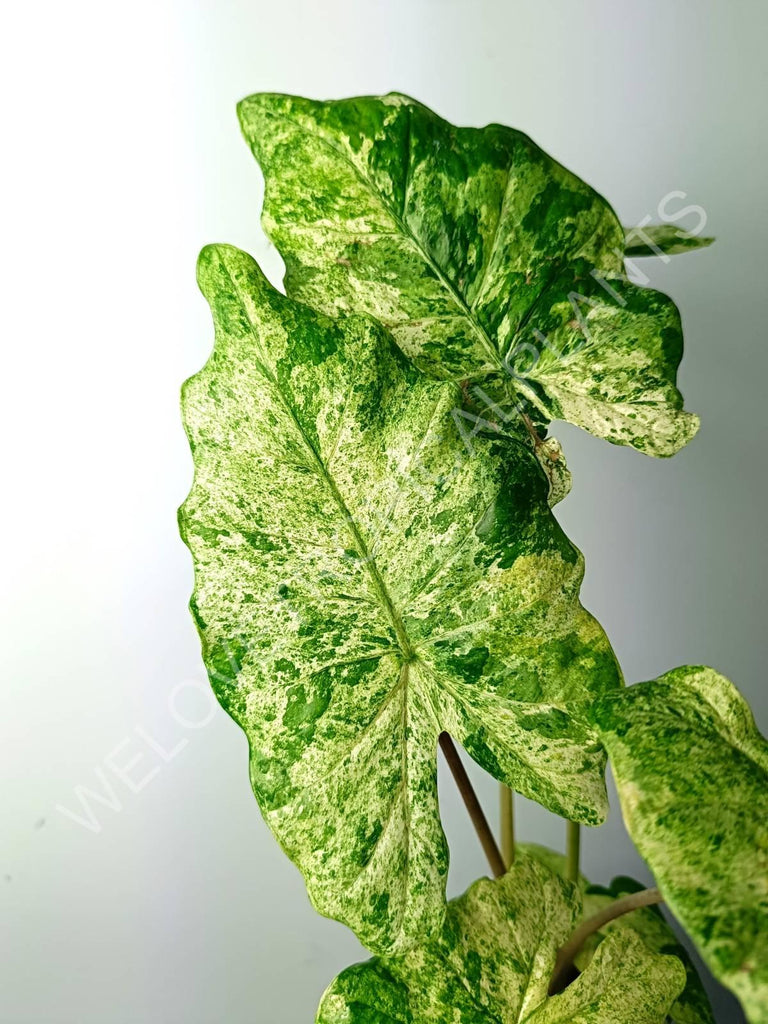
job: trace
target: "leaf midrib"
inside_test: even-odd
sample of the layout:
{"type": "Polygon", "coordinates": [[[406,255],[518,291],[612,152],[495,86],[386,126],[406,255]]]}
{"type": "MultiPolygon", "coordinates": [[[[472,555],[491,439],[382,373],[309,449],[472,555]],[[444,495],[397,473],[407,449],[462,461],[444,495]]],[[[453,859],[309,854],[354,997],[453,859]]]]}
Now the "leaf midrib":
{"type": "MultiPolygon", "coordinates": [[[[473,987],[465,971],[458,970],[442,950],[435,948],[434,955],[443,965],[446,973],[453,977],[461,990],[465,992],[470,1002],[483,1016],[490,1024],[504,1024],[504,1018],[500,1015],[498,1006],[488,1006],[483,1003],[480,995],[473,987]]],[[[516,1020],[519,1024],[524,1024],[524,1019],[521,1015],[524,1004],[524,998],[527,994],[533,979],[533,969],[525,973],[524,986],[519,999],[519,1006],[515,1008],[516,1020]]],[[[389,972],[409,989],[412,987],[412,975],[408,972],[399,972],[396,965],[388,965],[389,972]]],[[[544,1003],[539,1003],[530,1013],[534,1012],[544,1003]]],[[[510,1007],[502,1007],[501,1011],[510,1009],[510,1007]]],[[[525,1017],[526,1021],[530,1014],[525,1017]]]]}
{"type": "Polygon", "coordinates": [[[341,512],[347,529],[369,573],[375,594],[396,637],[405,663],[411,662],[416,654],[408,636],[401,617],[390,595],[385,582],[352,513],[322,459],[304,430],[269,366],[259,337],[242,297],[240,289],[225,260],[219,253],[219,258],[233,290],[247,318],[250,331],[257,348],[262,353],[261,370],[272,386],[286,412],[309,452],[318,474],[325,484],[341,512]]]}
{"type": "MultiPolygon", "coordinates": [[[[469,324],[489,359],[496,369],[503,369],[503,364],[498,352],[489,335],[473,315],[473,311],[450,280],[426,250],[419,239],[398,213],[384,198],[376,186],[349,157],[345,152],[321,134],[310,131],[293,118],[284,114],[280,114],[262,107],[262,111],[266,116],[287,121],[299,131],[320,143],[337,155],[353,172],[394,222],[403,235],[408,238],[450,296],[452,300],[469,324]]],[[[410,164],[410,145],[408,155],[410,164]]]]}
{"type": "MultiPolygon", "coordinates": [[[[352,171],[395,224],[401,234],[409,240],[450,296],[460,315],[468,322],[495,371],[499,372],[505,382],[505,392],[509,374],[506,365],[487,331],[476,318],[474,303],[470,306],[424,247],[419,239],[403,219],[385,199],[375,184],[349,157],[345,152],[322,134],[313,132],[288,115],[269,110],[262,106],[261,111],[267,117],[288,122],[298,131],[321,144],[339,157],[352,171]]],[[[492,249],[482,276],[482,286],[484,287],[495,247],[500,223],[507,200],[510,172],[508,167],[506,187],[494,232],[492,249]]],[[[515,389],[547,416],[547,412],[534,390],[530,388],[524,380],[516,378],[515,389]]],[[[540,291],[515,328],[508,347],[512,350],[524,326],[541,297],[540,291]]],[[[471,375],[462,375],[462,379],[473,380],[485,380],[489,372],[482,371],[471,375]]],[[[410,178],[410,143],[406,171],[406,186],[410,178]]],[[[388,328],[397,327],[396,322],[385,324],[388,328]]],[[[394,232],[374,232],[374,234],[397,234],[394,232]]]]}

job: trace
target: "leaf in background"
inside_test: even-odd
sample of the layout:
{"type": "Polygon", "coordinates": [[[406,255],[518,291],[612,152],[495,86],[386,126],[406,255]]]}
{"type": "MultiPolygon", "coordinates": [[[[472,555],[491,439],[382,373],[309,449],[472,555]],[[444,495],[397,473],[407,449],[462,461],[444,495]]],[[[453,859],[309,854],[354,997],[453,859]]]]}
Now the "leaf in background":
{"type": "Polygon", "coordinates": [[[768,1023],[768,744],[756,729],[749,707],[729,681],[711,669],[682,667],[655,680],[627,688],[619,699],[605,698],[592,711],[610,758],[628,831],[653,873],[668,905],[692,938],[713,974],[739,997],[752,1024],[768,1023]]]}
{"type": "Polygon", "coordinates": [[[548,340],[536,354],[523,348],[513,362],[517,381],[538,394],[538,406],[548,419],[565,419],[615,444],[630,444],[639,451],[658,457],[672,456],[692,438],[699,427],[698,417],[684,411],[682,397],[666,369],[679,364],[684,347],[679,313],[673,301],[659,291],[640,288],[615,275],[604,275],[598,282],[584,261],[575,261],[543,289],[538,303],[530,312],[529,327],[548,340]],[[601,293],[609,286],[617,300],[606,304],[601,293]],[[579,296],[570,302],[565,295],[579,296]]]}
{"type": "Polygon", "coordinates": [[[519,792],[574,820],[596,825],[605,817],[604,752],[579,706],[621,684],[615,660],[602,629],[577,601],[584,561],[560,530],[547,505],[547,482],[530,448],[508,439],[475,437],[470,456],[453,420],[459,388],[425,378],[410,366],[381,327],[365,317],[328,319],[274,291],[249,256],[229,246],[204,249],[199,264],[200,286],[211,304],[216,330],[215,351],[204,369],[184,385],[184,416],[196,464],[195,483],[181,511],[181,531],[196,560],[194,610],[212,683],[220,701],[245,730],[250,741],[252,783],[269,826],[304,874],[316,909],[347,923],[374,952],[404,948],[426,930],[438,927],[444,910],[446,849],[436,802],[436,744],[441,730],[453,735],[480,765],[519,792]]]}
{"type": "Polygon", "coordinates": [[[625,228],[625,256],[629,258],[648,257],[679,254],[710,246],[716,239],[690,233],[677,228],[672,224],[649,225],[625,228]]]}
{"type": "Polygon", "coordinates": [[[551,873],[542,863],[520,852],[509,873],[497,881],[479,880],[463,896],[449,903],[442,933],[401,957],[375,959],[344,970],[325,993],[316,1019],[318,1024],[560,1024],[571,1021],[593,1024],[664,1024],[666,1012],[684,984],[684,970],[673,957],[659,956],[628,930],[605,939],[588,969],[559,996],[546,996],[558,949],[572,932],[580,909],[580,895],[569,883],[551,873]]]}
{"type": "MultiPolygon", "coordinates": [[[[668,1012],[669,1020],[674,1024],[714,1024],[714,1018],[708,997],[692,961],[657,907],[647,907],[635,910],[606,924],[597,935],[598,942],[609,933],[629,929],[636,933],[652,951],[656,953],[676,956],[682,963],[686,972],[686,985],[668,1012]]],[[[617,899],[645,888],[642,884],[625,877],[617,877],[607,888],[589,887],[583,894],[583,919],[588,919],[617,899]]],[[[594,942],[591,949],[584,947],[576,962],[578,968],[584,971],[596,948],[594,942]]]]}
{"type": "Polygon", "coordinates": [[[514,409],[520,402],[533,418],[563,418],[615,443],[628,444],[652,455],[672,455],[695,433],[697,420],[685,412],[674,381],[682,350],[676,309],[669,299],[623,279],[625,231],[606,201],[517,130],[493,124],[481,129],[456,128],[419,103],[399,94],[322,103],[278,94],[257,94],[242,101],[238,109],[243,131],[264,171],[266,186],[263,224],[285,260],[288,294],[326,312],[349,310],[370,313],[390,329],[404,352],[421,368],[436,377],[481,382],[494,399],[514,409]],[[559,325],[556,345],[542,327],[554,320],[559,325]],[[559,369],[552,365],[553,354],[563,362],[559,369]]]}

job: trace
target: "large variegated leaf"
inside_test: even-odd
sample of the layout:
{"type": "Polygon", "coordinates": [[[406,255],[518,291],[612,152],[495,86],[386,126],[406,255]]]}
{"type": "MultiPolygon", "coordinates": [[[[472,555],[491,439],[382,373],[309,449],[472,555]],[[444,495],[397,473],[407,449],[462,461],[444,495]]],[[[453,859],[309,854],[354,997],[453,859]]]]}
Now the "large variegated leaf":
{"type": "Polygon", "coordinates": [[[369,318],[328,319],[274,291],[247,254],[224,246],[205,249],[199,263],[199,282],[212,307],[217,339],[211,361],[184,386],[184,415],[196,463],[195,484],[181,511],[182,532],[195,557],[196,580],[193,606],[203,641],[204,655],[218,699],[249,734],[252,784],[270,828],[303,872],[317,910],[347,922],[373,951],[401,948],[441,922],[447,857],[436,799],[436,744],[441,730],[451,733],[483,767],[517,790],[572,819],[596,825],[605,816],[604,755],[593,731],[572,708],[621,684],[606,636],[577,600],[584,564],[548,511],[546,479],[529,447],[509,439],[476,437],[469,456],[452,416],[460,396],[454,384],[426,379],[409,365],[384,330],[369,318]]]}
{"type": "Polygon", "coordinates": [[[664,1024],[666,1013],[686,981],[683,967],[674,957],[657,955],[629,930],[607,937],[582,975],[559,996],[546,996],[558,949],[572,932],[582,903],[576,888],[550,872],[541,862],[520,853],[508,874],[495,882],[484,880],[475,883],[463,897],[450,902],[442,932],[403,956],[368,961],[345,970],[325,992],[317,1017],[317,1024],[563,1024],[664,1024]]]}
{"type": "Polygon", "coordinates": [[[637,847],[650,866],[669,907],[690,934],[713,973],[739,997],[752,1024],[768,1023],[768,744],[758,732],[748,706],[727,679],[710,669],[685,667],[623,691],[621,700],[604,699],[593,712],[611,760],[627,827],[637,847]]]}
{"type": "Polygon", "coordinates": [[[631,285],[624,277],[624,231],[607,202],[518,131],[495,124],[482,129],[457,128],[402,94],[321,103],[277,94],[256,94],[239,104],[241,126],[266,175],[264,226],[285,259],[287,292],[319,309],[366,311],[390,328],[403,351],[428,373],[478,386],[509,413],[519,406],[536,420],[567,419],[606,439],[656,455],[671,455],[690,439],[698,420],[684,411],[674,380],[683,347],[677,310],[666,296],[631,285]]]}

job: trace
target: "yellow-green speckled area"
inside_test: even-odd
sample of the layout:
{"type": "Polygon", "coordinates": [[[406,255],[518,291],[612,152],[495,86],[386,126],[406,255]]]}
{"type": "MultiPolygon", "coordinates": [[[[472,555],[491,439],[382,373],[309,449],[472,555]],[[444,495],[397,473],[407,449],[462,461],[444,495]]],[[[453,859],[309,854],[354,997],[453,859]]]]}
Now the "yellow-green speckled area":
{"type": "Polygon", "coordinates": [[[450,902],[441,933],[401,957],[379,958],[346,969],[324,994],[316,1019],[317,1024],[560,1024],[664,1024],[667,1012],[685,984],[685,971],[677,958],[653,952],[629,929],[605,937],[583,973],[559,996],[547,997],[557,950],[571,934],[582,908],[579,890],[521,851],[509,873],[498,881],[479,880],[463,896],[450,902]]]}
{"type": "Polygon", "coordinates": [[[427,378],[410,365],[384,329],[369,317],[328,318],[274,291],[249,255],[229,246],[211,246],[199,258],[199,283],[212,308],[217,338],[211,359],[183,388],[184,418],[195,461],[195,483],[180,512],[182,533],[195,559],[195,590],[192,605],[217,698],[248,734],[252,785],[269,826],[303,873],[315,908],[350,925],[373,952],[401,951],[440,926],[445,907],[447,853],[436,801],[436,747],[440,731],[448,731],[491,774],[560,815],[597,825],[605,816],[604,753],[583,707],[622,684],[605,633],[578,601],[584,561],[560,530],[547,505],[548,483],[529,445],[504,437],[477,437],[469,454],[452,415],[461,396],[456,385],[427,378]]]}
{"type": "Polygon", "coordinates": [[[429,374],[478,386],[507,407],[520,406],[540,422],[563,418],[614,443],[630,445],[651,455],[671,456],[694,435],[698,419],[685,411],[675,380],[683,349],[680,319],[674,303],[663,294],[631,284],[624,274],[625,233],[609,203],[518,131],[494,123],[481,129],[453,126],[416,101],[399,94],[324,102],[277,94],[255,94],[239,104],[240,125],[265,174],[264,228],[285,260],[287,293],[331,314],[341,310],[369,313],[390,329],[402,350],[429,374]]]}
{"type": "MultiPolygon", "coordinates": [[[[638,908],[607,923],[587,939],[576,957],[575,964],[583,972],[590,962],[598,946],[609,932],[629,929],[637,933],[649,948],[657,953],[676,956],[682,963],[686,973],[686,986],[668,1011],[668,1021],[672,1024],[714,1024],[714,1018],[708,997],[694,965],[683,946],[679,942],[657,906],[638,908]]],[[[580,875],[578,884],[583,903],[580,917],[576,925],[592,917],[622,897],[645,889],[643,885],[625,876],[614,878],[609,886],[592,885],[585,876],[580,875]]],[[[566,858],[559,852],[534,843],[517,843],[517,852],[540,861],[559,877],[566,877],[566,858]]]]}
{"type": "MultiPolygon", "coordinates": [[[[584,971],[594,952],[608,933],[630,929],[642,939],[647,947],[658,953],[676,956],[682,963],[686,972],[686,983],[685,987],[668,1011],[669,1024],[715,1024],[712,1008],[706,992],[692,961],[657,907],[652,906],[637,909],[610,922],[601,928],[582,949],[576,960],[577,967],[584,971]]],[[[587,886],[583,894],[583,918],[588,919],[622,897],[642,890],[644,886],[626,877],[614,878],[609,887],[587,886]]]]}
{"type": "Polygon", "coordinates": [[[619,699],[607,698],[594,707],[594,718],[610,756],[628,832],[653,872],[668,905],[694,941],[711,971],[739,997],[751,1024],[768,1023],[768,744],[757,730],[750,709],[730,682],[711,668],[682,667],[653,681],[626,688],[619,699]]]}

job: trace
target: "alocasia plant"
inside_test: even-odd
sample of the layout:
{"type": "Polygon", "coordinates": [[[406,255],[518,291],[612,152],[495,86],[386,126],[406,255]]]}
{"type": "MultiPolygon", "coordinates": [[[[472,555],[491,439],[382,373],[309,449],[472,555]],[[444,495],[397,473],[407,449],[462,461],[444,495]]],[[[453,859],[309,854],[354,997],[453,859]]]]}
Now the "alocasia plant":
{"type": "Polygon", "coordinates": [[[567,419],[608,440],[660,456],[672,455],[695,434],[697,418],[683,410],[675,379],[683,348],[679,317],[672,300],[627,278],[624,257],[686,251],[710,242],[657,226],[627,232],[604,200],[520,133],[504,127],[456,128],[403,95],[325,103],[261,94],[240,104],[241,125],[266,174],[265,227],[286,262],[286,295],[272,288],[250,256],[228,245],[208,246],[199,257],[199,284],[212,309],[217,341],[208,364],[183,388],[184,417],[195,460],[195,482],[179,517],[196,565],[193,607],[214,692],[249,737],[251,782],[269,828],[302,872],[316,909],[349,925],[377,958],[343,972],[322,999],[318,1024],[555,1024],[561,1022],[711,1024],[711,1010],[690,962],[651,903],[666,899],[715,974],[738,995],[752,1024],[768,1023],[768,753],[734,688],[711,670],[679,669],[657,681],[625,689],[606,635],[578,601],[584,563],[550,511],[570,480],[559,444],[545,432],[552,419],[567,419]],[[578,824],[599,825],[606,815],[605,756],[612,759],[627,827],[653,872],[660,890],[592,889],[578,872],[578,824]],[[447,848],[440,823],[436,781],[437,746],[445,752],[497,877],[446,905],[447,848]],[[512,843],[511,789],[569,820],[569,857],[512,843]],[[500,853],[450,738],[502,783],[507,827],[500,853]]]}

